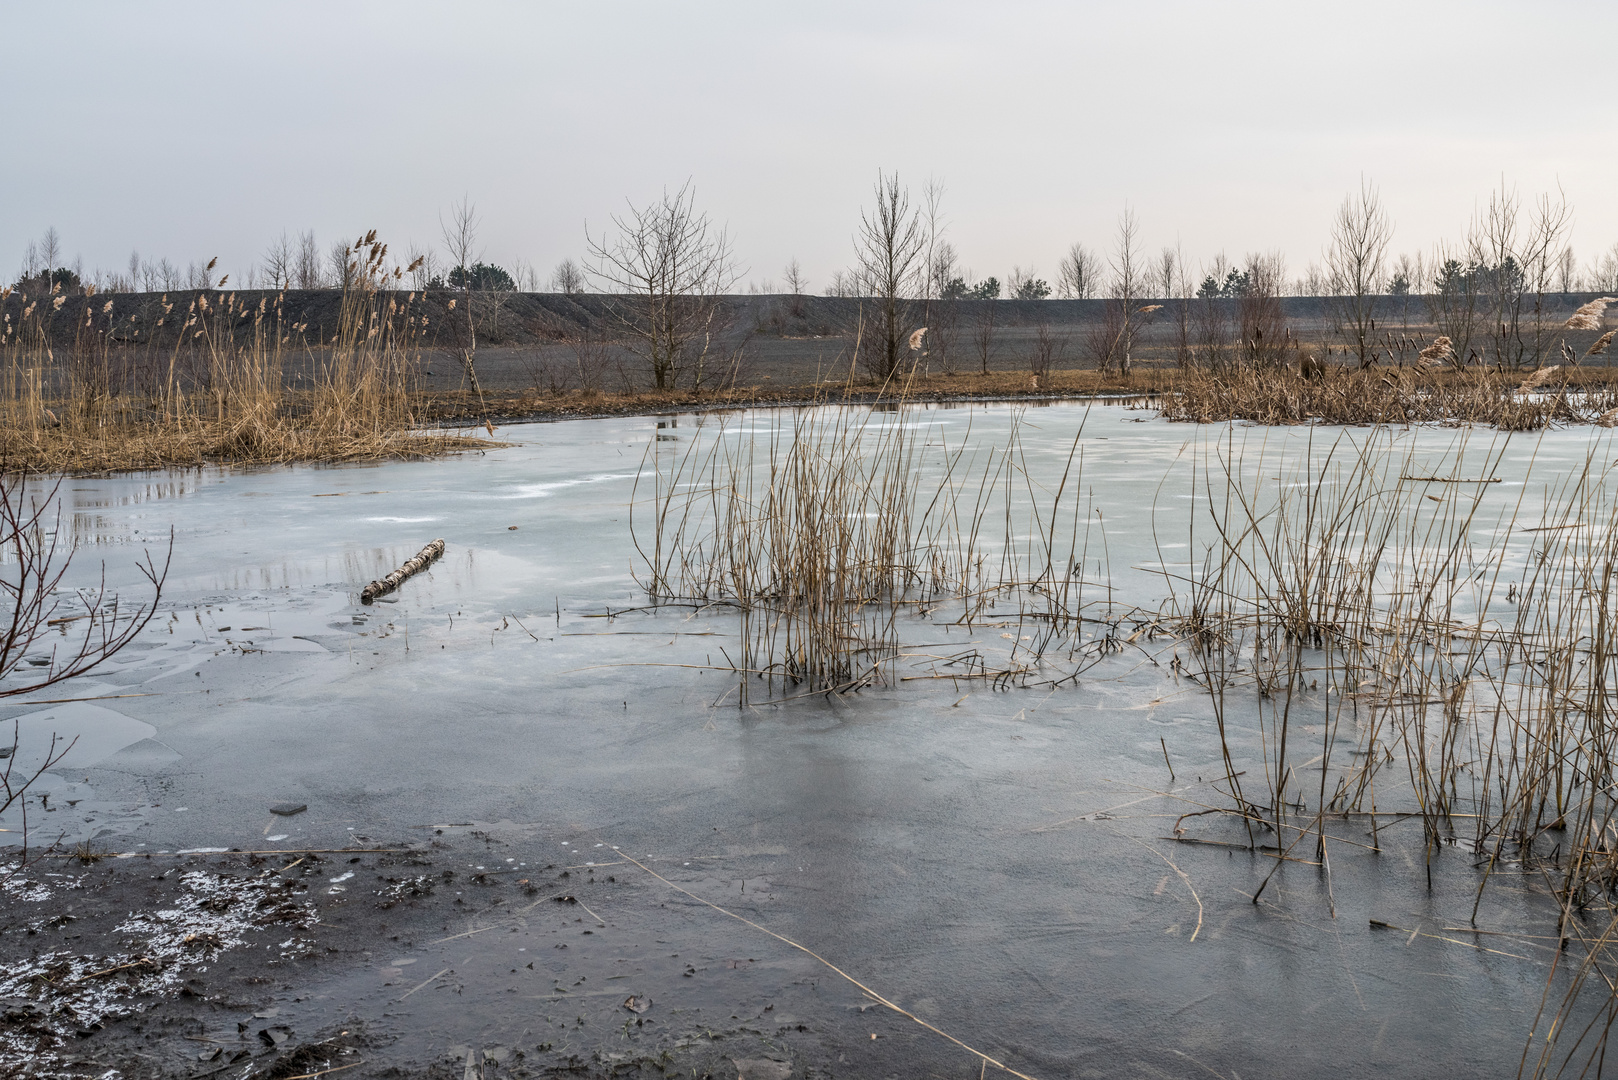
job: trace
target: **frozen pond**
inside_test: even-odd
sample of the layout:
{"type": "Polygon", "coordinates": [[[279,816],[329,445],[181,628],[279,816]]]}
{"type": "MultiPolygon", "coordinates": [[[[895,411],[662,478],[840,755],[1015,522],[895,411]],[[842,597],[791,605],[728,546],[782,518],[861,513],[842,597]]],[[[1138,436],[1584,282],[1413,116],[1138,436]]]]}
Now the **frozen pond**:
{"type": "MultiPolygon", "coordinates": [[[[174,561],[160,614],[136,644],[98,672],[38,695],[65,704],[7,703],[0,717],[20,718],[25,760],[55,731],[81,740],[49,778],[50,809],[31,810],[31,826],[120,850],[341,847],[356,838],[423,839],[437,826],[501,822],[529,859],[607,863],[615,845],[687,889],[807,946],[930,1023],[1034,1076],[1231,1076],[1505,1074],[1514,1070],[1544,990],[1552,952],[1522,938],[1465,936],[1478,878],[1466,854],[1438,857],[1428,889],[1418,825],[1395,827],[1382,851],[1333,849],[1333,901],[1315,868],[1287,864],[1252,903],[1275,860],[1237,848],[1174,842],[1179,815],[1223,803],[1212,785],[1225,771],[1206,693],[1173,668],[1174,642],[1160,638],[1108,657],[1072,685],[1011,687],[939,678],[936,655],[967,649],[1009,654],[1018,624],[988,615],[963,626],[949,603],[904,620],[906,682],[739,709],[722,649],[735,647],[736,618],[724,610],[647,609],[628,512],[649,449],[671,456],[701,438],[740,438],[775,422],[767,412],[699,423],[694,417],[590,420],[502,429],[513,447],[428,463],[75,479],[61,485],[81,583],[134,583],[134,558],[174,533],[174,561]],[[361,607],[357,592],[437,536],[447,539],[447,556],[384,602],[361,607]],[[266,808],[290,801],[308,811],[276,818],[266,808]]],[[[931,469],[962,445],[1003,450],[1015,419],[1026,471],[1052,491],[1070,461],[1079,463],[1084,577],[1122,604],[1156,610],[1195,558],[1193,465],[1226,454],[1253,476],[1329,447],[1338,430],[1193,428],[1115,406],[919,408],[877,420],[914,426],[931,469]]],[[[1418,466],[1460,475],[1485,467],[1497,475],[1474,531],[1501,530],[1500,510],[1531,526],[1544,487],[1614,452],[1607,434],[1576,430],[1514,436],[1430,429],[1386,435],[1418,466]]],[[[685,904],[671,929],[763,964],[737,999],[790,985],[856,1007],[861,995],[793,951],[712,911],[685,904]]],[[[1477,925],[1501,934],[1554,935],[1554,901],[1504,876],[1486,891],[1477,925]]],[[[406,1049],[430,1058],[460,1040],[444,1004],[425,992],[387,1010],[406,1049]]],[[[473,987],[455,1004],[520,1043],[533,1005],[473,987]]],[[[977,1075],[977,1062],[930,1035],[917,1053],[943,1076],[977,1075]]],[[[362,979],[334,979],[322,1008],[367,1009],[381,989],[362,979]]],[[[647,935],[620,920],[593,947],[637,955],[610,935],[647,935]]],[[[491,970],[517,945],[477,939],[491,970]]],[[[1530,558],[1527,539],[1506,558],[1530,558]]]]}

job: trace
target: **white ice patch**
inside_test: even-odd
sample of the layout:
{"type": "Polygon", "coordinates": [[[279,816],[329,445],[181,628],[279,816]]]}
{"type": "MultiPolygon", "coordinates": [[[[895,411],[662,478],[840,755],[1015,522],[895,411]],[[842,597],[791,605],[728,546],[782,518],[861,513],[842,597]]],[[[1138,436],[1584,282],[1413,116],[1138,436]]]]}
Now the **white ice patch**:
{"type": "Polygon", "coordinates": [[[135,913],[113,931],[122,937],[117,952],[92,956],[53,950],[10,965],[0,975],[0,998],[28,999],[38,1010],[33,1022],[0,1030],[0,1071],[10,1075],[67,1065],[63,1052],[77,1031],[142,1010],[149,996],[174,991],[189,970],[206,966],[226,950],[242,946],[248,930],[272,920],[307,929],[319,919],[312,905],[292,899],[278,880],[250,879],[193,871],[180,877],[185,889],[171,909],[135,913]]]}
{"type": "Polygon", "coordinates": [[[0,864],[0,892],[25,902],[40,902],[50,899],[54,893],[44,883],[24,877],[21,872],[24,866],[14,863],[0,864]]]}
{"type": "MultiPolygon", "coordinates": [[[[60,752],[72,744],[59,763],[60,768],[80,768],[92,765],[129,746],[155,736],[158,730],[151,725],[110,709],[86,702],[75,702],[23,714],[15,719],[19,744],[13,768],[16,772],[30,775],[43,764],[53,751],[52,736],[56,737],[54,752],[60,752]]],[[[0,727],[8,735],[9,723],[0,727]]]]}
{"type": "Polygon", "coordinates": [[[554,492],[573,487],[613,481],[635,479],[636,473],[622,473],[620,474],[604,474],[567,480],[517,486],[511,492],[492,496],[498,499],[525,499],[550,497],[554,492]]]}

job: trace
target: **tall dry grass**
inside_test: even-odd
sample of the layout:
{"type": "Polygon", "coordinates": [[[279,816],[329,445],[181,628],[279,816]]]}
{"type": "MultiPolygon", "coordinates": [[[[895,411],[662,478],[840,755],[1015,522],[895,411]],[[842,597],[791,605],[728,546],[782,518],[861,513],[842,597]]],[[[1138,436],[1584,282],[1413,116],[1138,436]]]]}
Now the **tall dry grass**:
{"type": "Polygon", "coordinates": [[[1604,381],[1583,384],[1576,369],[1554,365],[1527,376],[1480,369],[1439,372],[1418,367],[1401,369],[1337,370],[1330,375],[1311,377],[1289,370],[1260,370],[1243,366],[1222,374],[1198,369],[1181,374],[1161,400],[1161,414],[1168,420],[1199,423],[1222,423],[1234,420],[1267,425],[1291,425],[1315,422],[1352,425],[1403,424],[1482,424],[1510,431],[1537,430],[1553,423],[1595,423],[1610,426],[1603,417],[1618,404],[1618,392],[1604,381]]]}
{"type": "Polygon", "coordinates": [[[19,296],[18,318],[0,325],[0,461],[7,469],[43,472],[88,472],[217,463],[256,464],[427,456],[480,445],[477,440],[429,428],[420,414],[415,373],[427,317],[416,308],[417,295],[397,289],[403,270],[385,268],[386,248],[372,233],[354,245],[337,326],[329,339],[310,341],[307,326],[284,319],[280,297],[246,301],[235,293],[214,289],[194,294],[184,307],[164,296],[152,322],[139,328],[114,318],[112,301],[92,294],[69,297],[56,290],[40,296],[19,296]],[[64,356],[56,349],[65,320],[72,319],[72,344],[64,356]],[[311,375],[289,387],[289,367],[294,358],[311,375]]]}
{"type": "Polygon", "coordinates": [[[1558,907],[1557,931],[1575,974],[1559,1005],[1547,1011],[1524,1071],[1537,1076],[1598,1059],[1605,1049],[1606,1027],[1566,1030],[1583,986],[1606,993],[1618,964],[1618,659],[1618,474],[1604,439],[1575,468],[1528,480],[1510,499],[1489,499],[1507,454],[1523,452],[1508,435],[1467,435],[1437,468],[1399,447],[1385,428],[1363,434],[1337,433],[1323,450],[1256,461],[1232,440],[1212,452],[1197,475],[1205,512],[1195,519],[1204,559],[1176,589],[1185,639],[1213,708],[1228,768],[1222,784],[1252,843],[1285,853],[1303,843],[1329,882],[1333,846],[1382,848],[1400,829],[1416,824],[1429,875],[1439,857],[1469,858],[1477,870],[1478,899],[1496,877],[1546,889],[1558,907]],[[1255,745],[1260,761],[1243,760],[1241,747],[1255,745]]]}
{"type": "Polygon", "coordinates": [[[1467,363],[1476,354],[1460,355],[1451,337],[1440,335],[1418,349],[1416,339],[1385,333],[1377,355],[1401,358],[1397,367],[1363,366],[1355,370],[1327,366],[1308,355],[1295,367],[1260,363],[1251,358],[1228,364],[1212,364],[1179,372],[1161,405],[1167,419],[1211,424],[1236,420],[1276,425],[1321,422],[1360,425],[1387,423],[1487,424],[1508,431],[1534,430],[1556,422],[1614,424],[1618,399],[1610,379],[1580,368],[1580,362],[1604,356],[1614,336],[1611,332],[1597,337],[1581,355],[1569,342],[1569,335],[1601,331],[1605,308],[1618,300],[1602,296],[1581,306],[1553,330],[1547,354],[1560,354],[1562,363],[1539,366],[1530,372],[1467,363]],[[1408,351],[1416,353],[1409,367],[1401,362],[1408,351]]]}
{"type": "Polygon", "coordinates": [[[1439,858],[1471,861],[1480,900],[1492,880],[1544,891],[1556,904],[1555,931],[1572,974],[1549,1003],[1524,1072],[1542,1076],[1604,1052],[1606,1028],[1568,1029],[1569,1018],[1600,1007],[1618,1017],[1618,996],[1600,1006],[1618,976],[1618,467],[1604,439],[1571,471],[1559,468],[1508,490],[1495,483],[1539,436],[1464,428],[1438,463],[1384,426],[1311,434],[1300,452],[1240,441],[1233,427],[1191,467],[1190,550],[1200,553],[1187,571],[1165,569],[1161,595],[1126,597],[1112,587],[1103,517],[1083,494],[1084,458],[1077,438],[1062,465],[1025,455],[1018,424],[985,447],[968,434],[953,444],[897,412],[826,408],[716,422],[696,439],[655,444],[635,507],[635,533],[646,561],[643,582],[655,602],[732,607],[740,619],[739,700],[855,690],[923,677],[1065,687],[1107,656],[1168,634],[1177,674],[1202,686],[1224,764],[1222,813],[1278,866],[1308,858],[1331,891],[1331,858],[1346,851],[1414,849],[1429,873],[1439,858]],[[911,636],[950,622],[1009,630],[1010,655],[976,647],[941,653],[911,636]]]}
{"type": "Polygon", "coordinates": [[[644,562],[642,584],[655,602],[731,606],[741,617],[741,654],[728,660],[740,674],[739,702],[755,698],[748,679],[763,680],[763,693],[841,693],[900,681],[901,621],[913,613],[972,626],[989,620],[1019,627],[1008,659],[971,650],[941,659],[948,677],[1010,685],[1037,676],[1047,655],[1062,652],[1081,666],[1097,645],[1079,637],[1085,621],[1100,622],[1111,598],[1106,582],[1084,576],[1104,542],[1103,523],[1081,491],[1083,463],[1077,435],[1054,489],[1037,479],[1026,461],[1018,424],[996,445],[975,446],[969,430],[958,445],[907,421],[905,407],[816,407],[751,418],[743,431],[721,416],[681,444],[654,443],[638,483],[631,525],[644,562]]]}

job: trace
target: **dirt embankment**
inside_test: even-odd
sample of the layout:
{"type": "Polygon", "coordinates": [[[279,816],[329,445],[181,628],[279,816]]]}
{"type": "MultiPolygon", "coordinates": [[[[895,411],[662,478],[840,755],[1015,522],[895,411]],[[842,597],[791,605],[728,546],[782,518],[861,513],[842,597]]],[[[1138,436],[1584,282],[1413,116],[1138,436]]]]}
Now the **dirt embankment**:
{"type": "MultiPolygon", "coordinates": [[[[86,324],[115,343],[173,345],[184,318],[164,318],[165,313],[185,313],[204,295],[213,304],[234,301],[239,336],[250,337],[252,315],[262,310],[284,328],[298,327],[311,345],[328,339],[338,320],[343,295],[337,290],[181,290],[168,293],[73,294],[55,306],[53,299],[15,289],[0,307],[15,328],[23,322],[23,311],[42,318],[54,348],[70,346],[86,324]]],[[[467,332],[466,306],[472,307],[471,327],[480,346],[537,347],[583,332],[610,334],[614,329],[615,297],[597,293],[571,294],[507,292],[462,293],[403,289],[392,295],[429,319],[423,343],[431,347],[459,347],[467,332]]],[[[1042,328],[1072,337],[1106,322],[1106,300],[912,301],[909,321],[934,327],[934,338],[950,338],[964,357],[969,350],[964,339],[984,325],[1013,340],[1042,328]]],[[[744,295],[725,298],[719,318],[724,340],[849,338],[871,307],[869,299],[806,295],[744,295]]],[[[1301,337],[1314,336],[1329,319],[1328,299],[1317,297],[1282,297],[1279,312],[1301,337]]],[[[1379,313],[1386,329],[1419,328],[1429,321],[1420,299],[1382,298],[1379,313]]],[[[1174,320],[1164,313],[1179,301],[1167,300],[1143,332],[1148,346],[1174,320]]],[[[1596,294],[1556,295],[1551,306],[1570,311],[1596,294]]],[[[1233,316],[1235,301],[1222,301],[1233,316]]]]}

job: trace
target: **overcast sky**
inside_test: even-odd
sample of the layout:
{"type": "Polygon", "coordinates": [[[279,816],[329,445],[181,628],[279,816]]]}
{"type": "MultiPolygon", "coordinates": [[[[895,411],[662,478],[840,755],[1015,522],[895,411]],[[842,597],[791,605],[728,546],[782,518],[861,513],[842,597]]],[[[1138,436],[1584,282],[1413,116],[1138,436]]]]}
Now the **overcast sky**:
{"type": "Polygon", "coordinates": [[[943,183],[949,238],[979,277],[1032,265],[1049,278],[1072,240],[1105,247],[1124,204],[1133,206],[1150,249],[1178,242],[1191,260],[1279,249],[1294,276],[1320,255],[1335,207],[1363,176],[1378,185],[1397,227],[1393,248],[1412,252],[1459,233],[1501,180],[1528,198],[1559,185],[1576,212],[1571,241],[1582,262],[1618,241],[1618,97],[1614,80],[1618,3],[883,3],[323,3],[6,3],[0,22],[0,89],[6,110],[0,188],[0,272],[10,277],[28,241],[53,224],[86,267],[123,268],[132,250],[181,263],[215,256],[239,278],[278,233],[313,229],[322,243],[373,228],[395,248],[439,241],[439,215],[465,193],[478,208],[487,258],[551,269],[619,210],[692,180],[700,207],[728,225],[751,281],[778,280],[789,257],[799,258],[815,292],[852,259],[851,235],[880,168],[918,189],[930,178],[943,183]]]}

